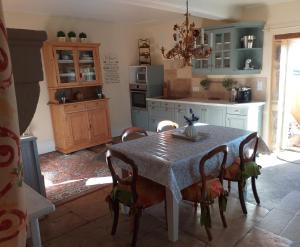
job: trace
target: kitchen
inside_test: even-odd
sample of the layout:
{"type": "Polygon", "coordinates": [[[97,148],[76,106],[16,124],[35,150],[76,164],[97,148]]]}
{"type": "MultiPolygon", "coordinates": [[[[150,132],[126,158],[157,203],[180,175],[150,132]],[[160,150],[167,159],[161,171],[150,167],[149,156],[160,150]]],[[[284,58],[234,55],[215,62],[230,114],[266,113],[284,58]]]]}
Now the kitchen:
{"type": "MultiPolygon", "coordinates": [[[[227,213],[228,231],[224,230],[226,223],[221,216],[224,225],[218,228],[219,220],[213,217],[212,236],[204,230],[197,217],[191,222],[182,218],[191,219],[191,204],[185,203],[178,208],[178,189],[184,188],[195,181],[194,166],[182,172],[189,179],[178,179],[180,167],[194,165],[195,149],[201,154],[207,152],[216,145],[226,144],[229,148],[229,158],[231,164],[233,153],[238,156],[236,148],[246,133],[257,132],[260,137],[258,152],[262,151],[262,143],[266,143],[272,151],[277,148],[273,139],[274,132],[271,112],[273,83],[271,76],[273,36],[277,34],[297,31],[297,19],[294,10],[298,7],[297,3],[274,4],[243,7],[238,18],[229,9],[229,4],[218,3],[214,8],[208,4],[206,12],[199,15],[200,7],[191,0],[190,24],[194,22],[199,37],[193,45],[197,54],[191,59],[167,59],[177,55],[171,52],[175,45],[173,25],[184,21],[185,3],[181,3],[179,14],[176,5],[167,6],[154,2],[152,8],[117,1],[101,3],[100,10],[92,3],[83,7],[89,15],[88,19],[82,18],[83,13],[67,13],[68,6],[62,2],[60,10],[51,5],[45,8],[34,4],[26,6],[6,1],[4,12],[7,26],[16,29],[20,28],[46,32],[48,36],[42,57],[44,78],[39,81],[40,93],[35,113],[26,134],[35,136],[34,153],[36,162],[56,164],[55,169],[43,171],[48,188],[64,185],[69,191],[79,181],[85,186],[100,185],[96,190],[86,190],[82,194],[57,203],[56,211],[45,220],[40,220],[42,242],[48,246],[89,245],[98,244],[122,246],[130,241],[131,231],[119,229],[115,239],[107,230],[112,224],[107,203],[110,199],[104,196],[110,194],[112,179],[105,160],[105,152],[108,148],[113,151],[120,150],[131,155],[135,162],[142,157],[139,168],[142,175],[171,189],[166,194],[166,204],[167,219],[163,215],[163,204],[144,214],[137,245],[152,244],[155,240],[163,246],[177,240],[179,245],[193,244],[223,246],[225,241],[229,246],[246,246],[249,241],[255,241],[263,246],[273,246],[274,241],[280,242],[280,246],[290,246],[289,239],[299,242],[290,232],[291,225],[297,224],[296,211],[282,212],[288,200],[292,205],[298,205],[297,198],[299,188],[295,186],[293,173],[298,174],[297,166],[291,161],[287,166],[276,159],[263,160],[262,176],[257,179],[257,191],[253,184],[253,178],[248,190],[252,190],[243,205],[241,192],[233,184],[227,213]],[[194,125],[210,134],[210,138],[201,140],[206,144],[186,142],[182,149],[169,149],[184,142],[166,133],[156,134],[158,123],[164,120],[170,120],[178,124],[181,132],[187,124],[186,120],[198,119],[194,125]],[[87,33],[87,41],[58,43],[56,33],[60,30],[87,33]],[[124,129],[138,127],[145,129],[147,137],[119,144],[124,129]],[[48,74],[55,62],[64,68],[70,65],[73,58],[75,67],[61,72],[66,82],[60,82],[55,73],[51,79],[48,74]],[[285,16],[291,24],[282,24],[278,16],[282,16],[281,8],[287,10],[285,16]],[[87,175],[87,167],[100,165],[102,169],[87,175]],[[60,115],[59,125],[53,121],[54,114],[52,108],[56,108],[60,115]],[[121,11],[120,15],[108,15],[111,5],[121,11]],[[58,182],[55,173],[61,175],[68,173],[68,179],[58,182]],[[74,50],[73,57],[56,48],[62,48],[74,50]],[[172,174],[166,169],[171,163],[177,166],[172,174]],[[81,162],[79,169],[73,167],[75,158],[81,162]],[[288,172],[288,182],[283,182],[281,175],[288,172]],[[109,69],[115,71],[110,80],[107,74],[109,69]],[[106,22],[97,19],[100,15],[105,16],[106,22]],[[128,13],[128,9],[135,10],[135,16],[128,13]],[[278,217],[281,224],[272,224],[278,217]],[[156,152],[156,157],[150,156],[151,152],[156,152]],[[162,224],[167,220],[168,229],[162,224]],[[29,10],[34,5],[34,14],[29,10]],[[140,58],[142,52],[146,61],[140,58]],[[149,169],[149,164],[157,169],[149,169]],[[224,18],[225,14],[233,18],[224,18]],[[73,134],[71,142],[69,132],[73,134]],[[163,172],[157,172],[158,166],[163,172]],[[174,177],[171,182],[165,180],[174,177]],[[138,41],[142,38],[142,46],[138,41]]],[[[126,225],[127,218],[121,214],[120,226],[126,225]]],[[[66,195],[66,190],[60,189],[59,194],[66,195]]]]}

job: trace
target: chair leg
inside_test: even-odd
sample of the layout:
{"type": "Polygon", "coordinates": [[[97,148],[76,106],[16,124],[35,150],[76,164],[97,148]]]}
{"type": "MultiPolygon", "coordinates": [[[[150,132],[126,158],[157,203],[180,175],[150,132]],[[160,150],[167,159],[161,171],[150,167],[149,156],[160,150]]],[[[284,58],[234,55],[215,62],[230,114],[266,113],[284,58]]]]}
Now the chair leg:
{"type": "Polygon", "coordinates": [[[137,211],[134,216],[134,224],[133,235],[132,240],[131,247],[136,247],[137,239],[139,228],[139,224],[141,213],[141,209],[137,209],[137,211]]]}
{"type": "Polygon", "coordinates": [[[232,192],[231,191],[231,181],[228,180],[227,183],[228,181],[228,193],[232,192]]]}
{"type": "Polygon", "coordinates": [[[260,200],[257,192],[256,185],[256,177],[253,176],[252,178],[251,176],[252,188],[255,199],[258,205],[259,203],[260,205],[260,200]]]}
{"type": "Polygon", "coordinates": [[[196,202],[194,202],[194,214],[197,214],[198,203],[196,202]]]}
{"type": "MultiPolygon", "coordinates": [[[[211,225],[207,226],[205,226],[205,229],[207,233],[209,241],[212,241],[212,235],[210,231],[211,225]]],[[[208,204],[207,206],[205,206],[207,209],[209,220],[209,222],[211,222],[210,209],[208,204]]]]}
{"type": "Polygon", "coordinates": [[[113,224],[112,228],[111,235],[115,235],[118,224],[119,216],[119,202],[114,202],[113,205],[114,216],[113,220],[113,224]]]}
{"type": "Polygon", "coordinates": [[[247,212],[244,196],[243,185],[241,181],[238,182],[239,198],[243,213],[246,214],[247,214],[247,212]]]}
{"type": "Polygon", "coordinates": [[[224,228],[227,228],[227,224],[225,216],[223,211],[221,207],[220,200],[219,198],[219,210],[221,218],[223,225],[224,228]]]}

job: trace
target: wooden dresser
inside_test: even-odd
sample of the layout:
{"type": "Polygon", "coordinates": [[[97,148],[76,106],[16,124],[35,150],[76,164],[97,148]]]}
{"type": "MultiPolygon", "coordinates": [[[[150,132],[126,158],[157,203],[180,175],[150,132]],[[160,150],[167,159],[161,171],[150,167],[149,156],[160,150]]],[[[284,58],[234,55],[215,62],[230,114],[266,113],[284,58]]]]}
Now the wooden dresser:
{"type": "Polygon", "coordinates": [[[99,44],[85,43],[53,42],[45,42],[43,48],[43,55],[48,85],[51,112],[56,146],[56,149],[64,153],[68,153],[93,146],[106,143],[111,141],[111,134],[109,110],[108,104],[109,98],[102,98],[100,93],[102,90],[102,81],[99,51],[99,44]]]}

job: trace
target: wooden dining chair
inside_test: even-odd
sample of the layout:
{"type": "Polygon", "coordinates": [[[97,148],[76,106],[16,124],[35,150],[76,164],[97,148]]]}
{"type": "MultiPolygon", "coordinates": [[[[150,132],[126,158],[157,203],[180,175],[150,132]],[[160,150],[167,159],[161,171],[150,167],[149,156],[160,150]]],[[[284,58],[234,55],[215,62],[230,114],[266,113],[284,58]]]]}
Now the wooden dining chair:
{"type": "Polygon", "coordinates": [[[243,213],[247,215],[247,210],[245,202],[244,193],[244,188],[246,184],[247,179],[251,177],[251,181],[253,193],[257,204],[260,204],[260,200],[257,192],[256,185],[256,181],[257,177],[261,174],[260,171],[261,167],[256,164],[256,158],[258,143],[258,137],[256,132],[246,137],[241,143],[239,147],[239,156],[232,165],[225,169],[224,180],[228,180],[228,190],[230,193],[231,187],[231,181],[237,182],[238,184],[239,198],[243,213]],[[247,155],[247,152],[252,144],[254,144],[253,151],[251,155],[247,155]]]}
{"type": "Polygon", "coordinates": [[[165,188],[161,185],[138,175],[138,168],[132,160],[121,153],[116,151],[108,150],[106,156],[106,161],[112,176],[113,182],[113,188],[111,193],[107,196],[106,200],[109,204],[113,212],[113,224],[111,232],[112,235],[115,235],[117,228],[119,216],[119,202],[130,208],[130,215],[134,216],[134,224],[132,241],[131,246],[136,247],[138,233],[140,216],[142,215],[142,211],[147,208],[160,203],[165,200],[165,188]],[[115,160],[116,159],[122,161],[128,165],[131,170],[131,172],[129,176],[125,178],[122,178],[118,176],[114,168],[114,165],[111,159],[115,160]]]}
{"type": "Polygon", "coordinates": [[[183,199],[187,201],[193,202],[196,210],[198,203],[200,203],[201,209],[201,225],[204,225],[209,239],[211,242],[212,236],[210,231],[211,225],[211,221],[210,210],[209,206],[214,203],[214,199],[218,198],[219,206],[219,210],[222,222],[225,229],[227,226],[226,220],[224,215],[224,211],[226,210],[227,197],[227,193],[223,187],[223,176],[225,168],[227,157],[227,147],[225,144],[214,149],[205,155],[200,161],[199,167],[200,173],[201,181],[190,186],[186,188],[181,191],[183,199]],[[205,175],[205,165],[208,160],[220,154],[223,155],[219,173],[216,177],[210,176],[205,175]]]}
{"type": "Polygon", "coordinates": [[[130,137],[134,139],[139,138],[137,137],[147,136],[148,136],[148,135],[145,129],[137,127],[130,127],[126,129],[125,129],[122,134],[121,137],[122,142],[124,142],[130,139],[130,137]]]}
{"type": "Polygon", "coordinates": [[[164,121],[160,121],[157,126],[157,133],[159,133],[165,131],[174,129],[179,128],[179,125],[176,123],[172,121],[168,120],[162,120],[164,121]]]}

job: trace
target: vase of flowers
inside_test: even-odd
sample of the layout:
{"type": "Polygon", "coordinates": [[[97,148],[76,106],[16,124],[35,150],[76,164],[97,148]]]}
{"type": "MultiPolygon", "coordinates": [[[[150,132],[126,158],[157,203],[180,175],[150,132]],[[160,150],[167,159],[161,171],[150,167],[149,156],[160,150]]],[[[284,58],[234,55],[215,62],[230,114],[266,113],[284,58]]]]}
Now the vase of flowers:
{"type": "Polygon", "coordinates": [[[187,124],[189,125],[185,128],[184,133],[187,137],[191,137],[192,138],[197,136],[197,130],[195,126],[194,127],[194,123],[198,121],[199,119],[199,117],[195,116],[195,115],[192,110],[191,108],[189,111],[191,115],[191,117],[190,118],[185,116],[184,115],[184,119],[185,119],[187,124]]]}
{"type": "Polygon", "coordinates": [[[211,80],[207,79],[203,79],[205,80],[200,81],[200,84],[204,90],[208,90],[211,82],[211,80]]]}

